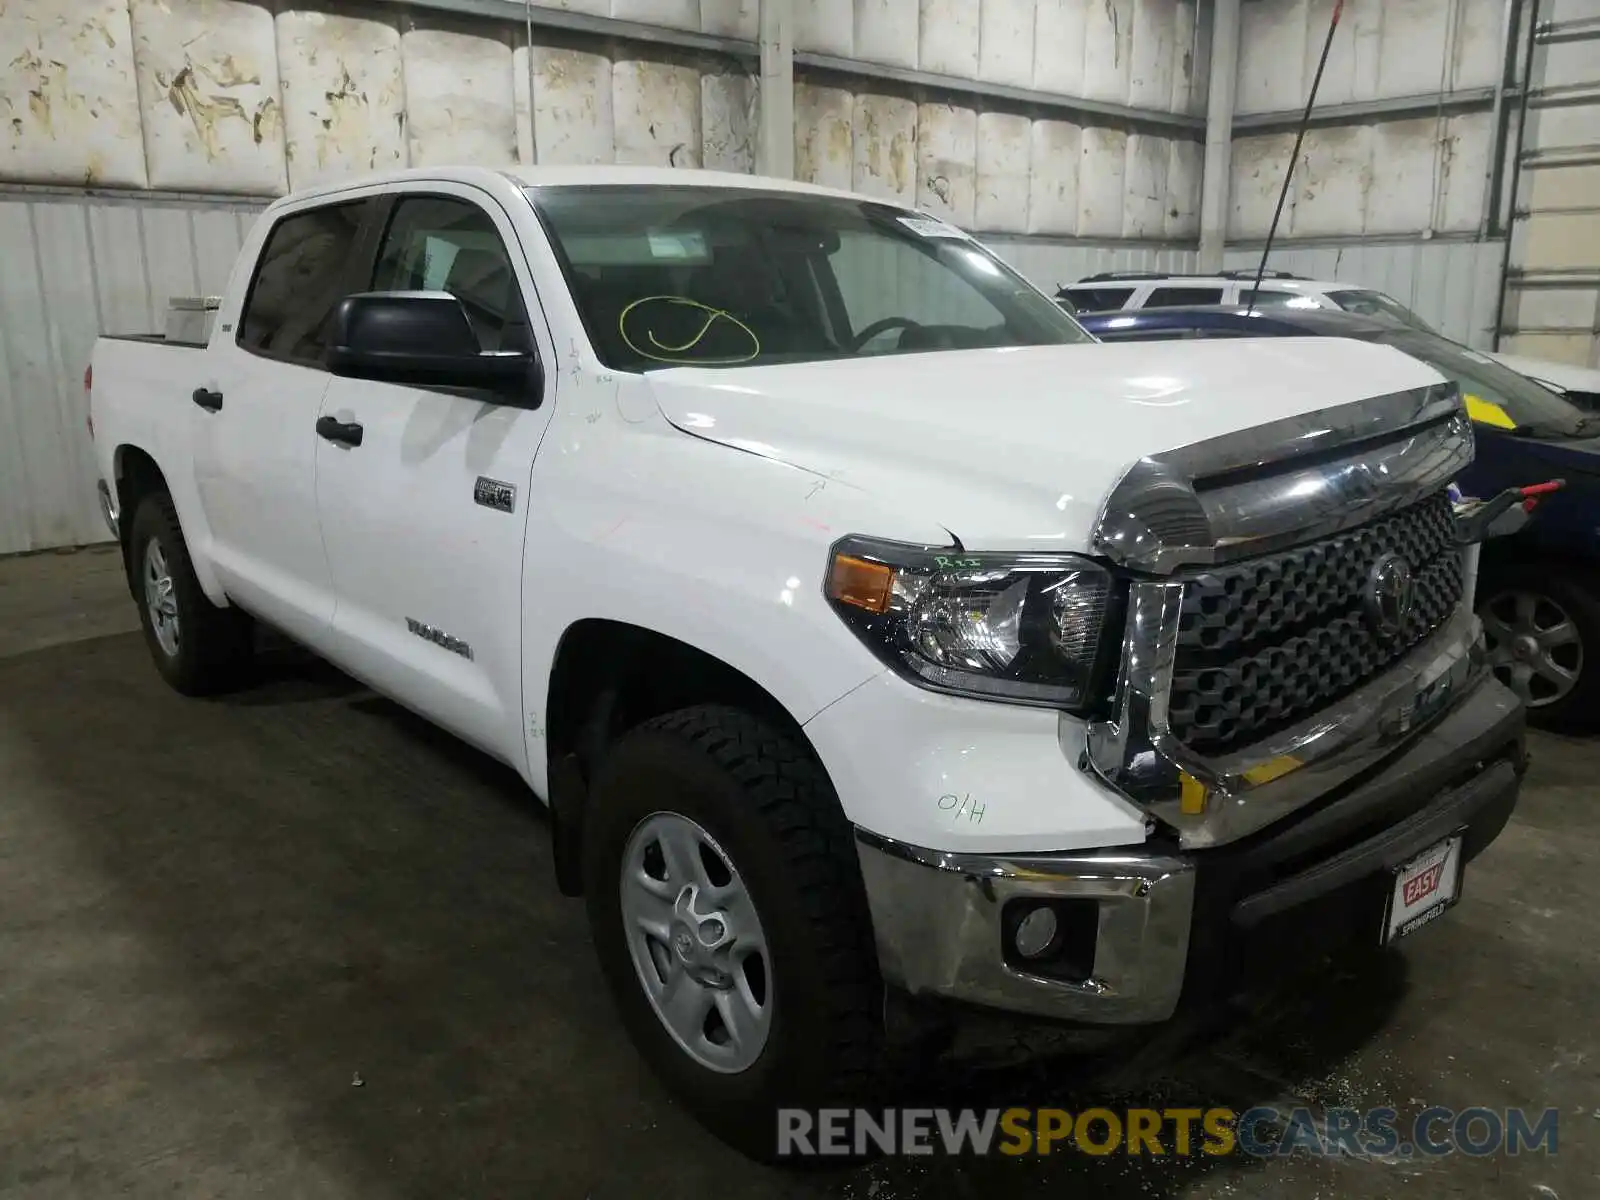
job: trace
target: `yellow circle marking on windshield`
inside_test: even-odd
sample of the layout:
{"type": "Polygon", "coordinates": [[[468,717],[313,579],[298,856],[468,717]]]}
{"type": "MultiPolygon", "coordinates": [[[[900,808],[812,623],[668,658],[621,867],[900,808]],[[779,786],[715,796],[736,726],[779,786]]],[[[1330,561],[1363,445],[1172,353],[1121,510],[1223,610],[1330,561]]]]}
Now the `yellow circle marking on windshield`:
{"type": "Polygon", "coordinates": [[[627,305],[618,316],[618,328],[624,343],[643,358],[666,363],[728,365],[751,361],[761,353],[759,339],[748,326],[730,313],[681,296],[660,295],[642,298],[627,305]],[[648,340],[660,353],[653,352],[636,344],[627,332],[626,321],[635,308],[653,302],[660,302],[699,310],[707,315],[705,321],[689,340],[678,345],[670,345],[661,341],[652,329],[644,332],[648,340]],[[691,352],[707,335],[719,319],[729,321],[748,336],[752,348],[748,354],[716,357],[696,357],[691,352]]]}
{"type": "Polygon", "coordinates": [[[1465,393],[1464,400],[1469,418],[1474,422],[1498,428],[1511,429],[1518,428],[1513,420],[1500,405],[1488,401],[1472,393],[1465,393]]]}

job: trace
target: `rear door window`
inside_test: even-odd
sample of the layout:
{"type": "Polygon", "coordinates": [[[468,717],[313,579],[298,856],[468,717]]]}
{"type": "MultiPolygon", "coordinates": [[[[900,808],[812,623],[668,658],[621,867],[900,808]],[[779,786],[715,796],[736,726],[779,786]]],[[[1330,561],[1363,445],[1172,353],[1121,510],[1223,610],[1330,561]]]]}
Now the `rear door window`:
{"type": "Polygon", "coordinates": [[[1221,304],[1223,292],[1221,287],[1169,287],[1155,287],[1145,301],[1143,307],[1150,308],[1221,304]]]}
{"type": "Polygon", "coordinates": [[[1076,311],[1086,313],[1119,310],[1124,306],[1135,290],[1131,287],[1101,287],[1085,288],[1073,287],[1065,291],[1076,311]]]}
{"type": "Polygon", "coordinates": [[[327,347],[328,322],[336,306],[347,292],[349,266],[367,201],[361,200],[300,211],[281,218],[269,233],[247,294],[236,336],[237,345],[250,352],[309,365],[320,365],[327,347]]]}

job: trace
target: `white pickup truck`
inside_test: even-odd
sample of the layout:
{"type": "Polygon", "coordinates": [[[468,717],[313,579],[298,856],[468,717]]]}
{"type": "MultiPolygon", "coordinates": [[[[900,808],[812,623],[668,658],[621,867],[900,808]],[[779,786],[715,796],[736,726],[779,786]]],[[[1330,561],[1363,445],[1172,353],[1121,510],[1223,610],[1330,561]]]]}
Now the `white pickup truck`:
{"type": "Polygon", "coordinates": [[[185,694],[238,685],[260,620],[517,770],[552,810],[556,882],[585,898],[596,947],[622,1016],[642,1052],[710,1127],[753,1154],[772,1152],[775,1108],[871,1095],[898,1005],[937,1026],[971,1006],[1100,1026],[1159,1023],[1229,978],[1259,950],[1352,937],[1385,944],[1432,920],[1459,894],[1462,866],[1498,834],[1514,807],[1525,762],[1519,703],[1486,674],[1471,594],[1474,557],[1446,490],[1473,450],[1458,394],[1431,369],[1387,347],[1328,339],[1101,345],[985,248],[940,220],[860,196],[756,177],[615,168],[502,171],[417,170],[293,195],[270,206],[248,238],[204,347],[108,336],[93,351],[91,407],[103,496],[158,670],[185,694]]]}

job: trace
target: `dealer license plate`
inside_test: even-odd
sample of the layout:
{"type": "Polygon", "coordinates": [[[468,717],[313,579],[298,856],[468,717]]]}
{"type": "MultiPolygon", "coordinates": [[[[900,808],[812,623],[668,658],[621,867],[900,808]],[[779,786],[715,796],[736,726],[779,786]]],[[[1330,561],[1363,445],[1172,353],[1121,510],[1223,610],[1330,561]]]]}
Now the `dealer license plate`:
{"type": "Polygon", "coordinates": [[[1459,898],[1462,868],[1460,836],[1453,836],[1429,848],[1395,871],[1381,941],[1387,944],[1416,931],[1442,915],[1459,898]]]}

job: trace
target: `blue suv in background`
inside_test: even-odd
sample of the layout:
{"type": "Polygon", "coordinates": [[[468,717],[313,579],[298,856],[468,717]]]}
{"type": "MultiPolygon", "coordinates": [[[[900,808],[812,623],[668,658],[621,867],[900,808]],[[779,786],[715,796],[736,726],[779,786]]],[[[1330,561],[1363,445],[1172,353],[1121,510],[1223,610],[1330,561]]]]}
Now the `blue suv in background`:
{"type": "Polygon", "coordinates": [[[1425,362],[1459,383],[1475,426],[1477,449],[1473,464],[1458,482],[1466,494],[1487,499],[1504,489],[1564,477],[1568,487],[1541,503],[1538,517],[1519,533],[1483,544],[1477,599],[1495,672],[1528,701],[1530,722],[1542,727],[1577,732],[1600,728],[1600,416],[1584,411],[1543,386],[1462,345],[1433,333],[1383,319],[1314,309],[1197,307],[1077,314],[1076,320],[1103,341],[1292,336],[1342,337],[1388,344],[1425,362]]]}

